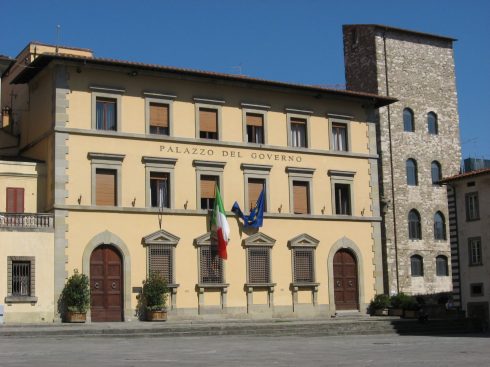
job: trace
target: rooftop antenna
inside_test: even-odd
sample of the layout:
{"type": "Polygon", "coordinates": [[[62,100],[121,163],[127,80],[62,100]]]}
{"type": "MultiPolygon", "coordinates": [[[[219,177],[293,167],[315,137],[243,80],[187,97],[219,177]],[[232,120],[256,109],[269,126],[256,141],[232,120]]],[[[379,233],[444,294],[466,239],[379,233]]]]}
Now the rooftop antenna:
{"type": "Polygon", "coordinates": [[[59,48],[61,33],[61,25],[58,24],[56,27],[57,29],[57,37],[56,50],[56,54],[60,53],[59,52],[59,48]]]}

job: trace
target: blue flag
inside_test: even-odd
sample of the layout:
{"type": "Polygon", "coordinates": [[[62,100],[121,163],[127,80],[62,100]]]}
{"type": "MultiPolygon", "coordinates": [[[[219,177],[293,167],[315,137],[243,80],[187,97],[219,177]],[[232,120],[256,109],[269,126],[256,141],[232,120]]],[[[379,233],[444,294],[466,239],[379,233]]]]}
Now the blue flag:
{"type": "Polygon", "coordinates": [[[256,203],[255,207],[251,208],[248,216],[243,214],[239,206],[239,204],[235,201],[231,210],[238,216],[243,219],[244,223],[244,227],[249,227],[258,228],[263,226],[263,215],[265,202],[264,201],[264,190],[262,190],[256,203]]]}

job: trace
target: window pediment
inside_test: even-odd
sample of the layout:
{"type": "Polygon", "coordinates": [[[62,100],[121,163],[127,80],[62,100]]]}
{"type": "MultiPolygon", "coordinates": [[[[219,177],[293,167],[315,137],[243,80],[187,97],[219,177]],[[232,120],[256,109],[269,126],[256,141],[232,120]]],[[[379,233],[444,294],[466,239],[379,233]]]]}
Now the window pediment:
{"type": "Polygon", "coordinates": [[[244,245],[245,247],[252,246],[267,246],[271,247],[275,244],[276,240],[262,233],[259,232],[252,235],[246,239],[244,241],[244,245]]]}
{"type": "Polygon", "coordinates": [[[142,244],[145,246],[155,244],[160,244],[171,245],[175,246],[179,243],[180,238],[164,230],[160,230],[146,236],[142,238],[142,244]]]}
{"type": "Polygon", "coordinates": [[[305,233],[303,233],[289,240],[288,243],[289,247],[304,247],[315,248],[319,245],[319,240],[305,233]]]}

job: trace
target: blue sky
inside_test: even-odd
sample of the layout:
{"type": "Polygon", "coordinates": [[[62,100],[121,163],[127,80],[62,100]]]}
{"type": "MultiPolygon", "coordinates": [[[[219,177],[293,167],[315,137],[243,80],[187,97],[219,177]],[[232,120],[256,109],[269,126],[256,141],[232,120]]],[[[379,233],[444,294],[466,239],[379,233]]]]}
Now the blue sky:
{"type": "Polygon", "coordinates": [[[298,1],[277,0],[219,1],[156,1],[152,0],[86,1],[15,1],[0,0],[2,15],[0,35],[0,53],[14,57],[30,40],[56,44],[56,25],[61,25],[61,44],[94,49],[96,56],[232,73],[241,72],[246,75],[275,80],[333,86],[345,84],[341,25],[351,23],[376,23],[450,36],[459,39],[455,44],[455,56],[463,157],[490,157],[490,75],[490,1],[484,0],[409,1],[353,0],[343,2],[306,0],[298,1]]]}

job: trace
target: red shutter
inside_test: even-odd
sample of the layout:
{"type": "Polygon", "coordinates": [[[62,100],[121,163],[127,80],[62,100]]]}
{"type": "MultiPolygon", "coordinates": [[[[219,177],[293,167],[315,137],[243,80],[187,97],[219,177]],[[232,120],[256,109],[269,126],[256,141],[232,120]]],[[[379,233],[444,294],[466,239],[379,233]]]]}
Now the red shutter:
{"type": "Polygon", "coordinates": [[[7,188],[7,195],[6,212],[11,213],[23,213],[24,211],[24,188],[7,188]]]}

